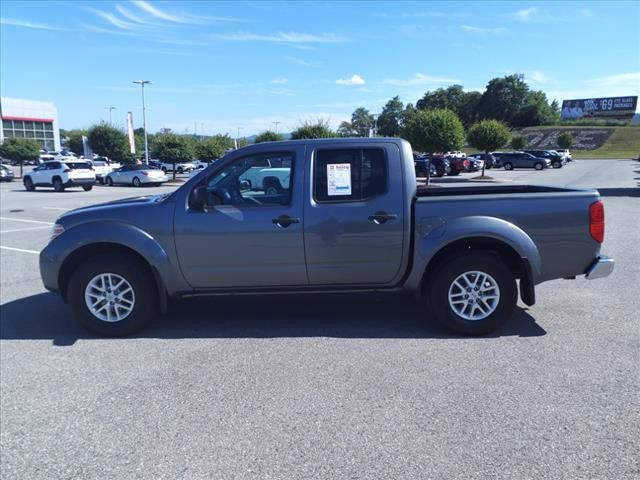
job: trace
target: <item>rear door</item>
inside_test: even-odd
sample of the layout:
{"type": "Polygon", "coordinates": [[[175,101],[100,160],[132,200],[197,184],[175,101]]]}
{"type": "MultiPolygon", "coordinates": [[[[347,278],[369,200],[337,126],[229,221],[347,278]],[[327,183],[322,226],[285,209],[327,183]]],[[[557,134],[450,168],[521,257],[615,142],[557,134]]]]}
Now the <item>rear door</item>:
{"type": "Polygon", "coordinates": [[[403,166],[397,144],[382,143],[378,144],[367,143],[346,148],[334,148],[318,146],[310,155],[310,192],[305,193],[304,232],[308,276],[311,285],[353,285],[378,284],[383,285],[395,283],[399,277],[402,263],[405,227],[404,204],[403,166]]]}

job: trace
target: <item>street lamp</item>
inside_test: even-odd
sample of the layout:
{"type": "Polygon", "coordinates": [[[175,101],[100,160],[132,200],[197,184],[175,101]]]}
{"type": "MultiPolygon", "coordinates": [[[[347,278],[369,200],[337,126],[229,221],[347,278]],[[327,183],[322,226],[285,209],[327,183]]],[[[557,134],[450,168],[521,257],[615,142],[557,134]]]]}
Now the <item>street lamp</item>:
{"type": "Polygon", "coordinates": [[[145,155],[145,162],[148,166],[149,162],[148,141],[147,133],[146,120],[146,110],[145,101],[144,88],[145,84],[149,84],[152,82],[148,80],[138,80],[132,82],[135,84],[141,84],[142,96],[143,120],[144,137],[145,155]]]}
{"type": "Polygon", "coordinates": [[[112,110],[116,109],[117,108],[113,106],[109,106],[104,108],[109,110],[109,125],[112,125],[112,110]]]}

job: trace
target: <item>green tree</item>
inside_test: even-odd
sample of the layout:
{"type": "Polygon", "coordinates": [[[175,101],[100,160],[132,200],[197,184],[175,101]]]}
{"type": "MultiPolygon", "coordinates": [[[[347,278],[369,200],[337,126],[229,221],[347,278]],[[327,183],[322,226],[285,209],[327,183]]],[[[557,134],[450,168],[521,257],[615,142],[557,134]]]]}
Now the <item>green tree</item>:
{"type": "Polygon", "coordinates": [[[125,163],[131,161],[132,157],[130,153],[127,136],[120,130],[107,124],[103,123],[101,124],[92,126],[87,133],[88,141],[93,152],[99,155],[108,157],[111,161],[121,162],[125,163]]]}
{"type": "Polygon", "coordinates": [[[357,136],[364,137],[368,137],[370,129],[374,127],[375,121],[373,115],[366,109],[362,107],[358,107],[352,114],[351,122],[350,123],[353,130],[357,136]]]}
{"type": "Polygon", "coordinates": [[[511,124],[516,127],[521,127],[543,125],[551,124],[558,120],[557,114],[549,103],[545,93],[541,91],[533,91],[528,93],[526,100],[526,104],[520,108],[513,118],[511,124]]]}
{"type": "Polygon", "coordinates": [[[526,103],[530,89],[524,81],[522,76],[514,74],[500,78],[494,78],[488,84],[478,104],[478,116],[482,119],[494,119],[502,121],[508,124],[512,124],[513,119],[518,112],[526,103]]]}
{"type": "Polygon", "coordinates": [[[80,129],[67,130],[65,136],[68,140],[67,145],[70,150],[75,154],[79,156],[84,154],[84,147],[82,137],[87,135],[87,131],[80,129]]]}
{"type": "MultiPolygon", "coordinates": [[[[502,147],[509,142],[510,134],[509,128],[503,123],[496,120],[483,120],[473,125],[467,133],[467,139],[470,145],[487,153],[502,147]]],[[[485,170],[483,165],[482,176],[484,176],[485,170]]]]}
{"type": "MultiPolygon", "coordinates": [[[[190,161],[193,157],[192,146],[185,136],[170,133],[159,134],[154,137],[153,143],[150,149],[153,156],[164,163],[176,164],[190,161]]],[[[173,171],[173,178],[175,181],[176,169],[174,166],[173,171]]]]}
{"type": "Polygon", "coordinates": [[[559,148],[565,149],[569,149],[572,147],[573,143],[573,136],[571,132],[570,131],[566,131],[559,135],[557,139],[557,144],[559,148]]]}
{"type": "Polygon", "coordinates": [[[400,100],[399,96],[395,96],[386,103],[381,112],[378,118],[377,125],[378,133],[383,136],[392,137],[399,135],[403,123],[404,113],[404,105],[400,100]]]}
{"type": "MultiPolygon", "coordinates": [[[[409,141],[415,150],[432,154],[436,152],[443,152],[461,149],[464,143],[464,127],[456,115],[452,111],[444,109],[436,109],[432,110],[420,110],[407,116],[401,133],[402,137],[409,141]]],[[[429,181],[429,177],[427,177],[427,184],[429,181]]]]}
{"type": "Polygon", "coordinates": [[[358,134],[354,131],[353,127],[350,122],[346,121],[342,121],[344,122],[341,122],[336,132],[338,136],[343,137],[352,137],[357,135],[358,134]]]}
{"type": "Polygon", "coordinates": [[[477,111],[478,105],[482,96],[479,92],[464,92],[462,85],[452,85],[446,88],[440,88],[432,92],[426,92],[422,98],[417,102],[416,106],[418,110],[435,109],[447,109],[452,111],[457,114],[461,121],[466,125],[472,124],[477,118],[477,111]]]}
{"type": "Polygon", "coordinates": [[[36,140],[24,138],[8,137],[4,141],[0,146],[0,156],[9,160],[12,162],[18,162],[20,167],[20,176],[22,178],[24,161],[36,160],[39,158],[40,150],[40,145],[36,140]]]}
{"type": "Polygon", "coordinates": [[[197,142],[194,149],[196,158],[203,161],[210,162],[221,158],[225,153],[227,149],[232,148],[234,144],[232,139],[228,136],[216,135],[217,136],[207,137],[197,142]]]}
{"type": "Polygon", "coordinates": [[[255,143],[259,143],[284,140],[284,136],[271,130],[267,130],[257,135],[255,139],[255,143]]]}
{"type": "Polygon", "coordinates": [[[328,121],[321,119],[314,121],[303,121],[291,134],[291,139],[295,140],[300,139],[331,138],[337,134],[330,128],[328,121]]]}
{"type": "Polygon", "coordinates": [[[526,136],[525,136],[519,135],[521,136],[516,136],[512,137],[510,144],[513,149],[518,150],[523,150],[526,146],[528,144],[528,140],[526,136]]]}

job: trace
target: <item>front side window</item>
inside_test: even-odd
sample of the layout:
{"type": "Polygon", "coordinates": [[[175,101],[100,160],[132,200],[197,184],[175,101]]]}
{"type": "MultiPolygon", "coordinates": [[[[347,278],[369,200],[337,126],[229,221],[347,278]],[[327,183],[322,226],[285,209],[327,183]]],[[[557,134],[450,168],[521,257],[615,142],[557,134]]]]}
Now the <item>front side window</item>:
{"type": "Polygon", "coordinates": [[[251,155],[234,161],[208,178],[206,182],[210,205],[218,204],[240,206],[283,205],[288,205],[291,201],[292,180],[294,159],[294,154],[290,152],[278,152],[251,155]]]}
{"type": "Polygon", "coordinates": [[[385,193],[387,189],[387,164],[385,152],[382,148],[356,148],[352,149],[343,149],[321,150],[317,151],[314,166],[314,199],[318,202],[353,201],[361,201],[385,193]]]}

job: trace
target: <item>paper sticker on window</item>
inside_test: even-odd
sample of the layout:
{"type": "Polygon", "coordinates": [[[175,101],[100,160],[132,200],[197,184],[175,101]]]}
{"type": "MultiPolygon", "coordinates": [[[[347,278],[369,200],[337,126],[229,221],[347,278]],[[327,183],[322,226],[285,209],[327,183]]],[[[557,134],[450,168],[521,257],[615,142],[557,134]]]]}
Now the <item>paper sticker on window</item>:
{"type": "Polygon", "coordinates": [[[351,163],[344,163],[342,164],[327,164],[327,196],[343,196],[352,194],[351,181],[351,163]]]}

